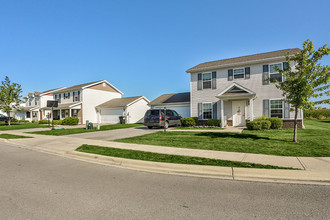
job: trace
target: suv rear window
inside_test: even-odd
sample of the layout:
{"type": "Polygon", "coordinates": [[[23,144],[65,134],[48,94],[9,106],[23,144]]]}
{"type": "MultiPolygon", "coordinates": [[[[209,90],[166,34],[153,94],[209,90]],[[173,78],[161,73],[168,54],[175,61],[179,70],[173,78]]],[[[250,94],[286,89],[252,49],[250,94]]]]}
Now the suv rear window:
{"type": "Polygon", "coordinates": [[[146,114],[148,116],[159,116],[159,110],[148,110],[146,114]]]}

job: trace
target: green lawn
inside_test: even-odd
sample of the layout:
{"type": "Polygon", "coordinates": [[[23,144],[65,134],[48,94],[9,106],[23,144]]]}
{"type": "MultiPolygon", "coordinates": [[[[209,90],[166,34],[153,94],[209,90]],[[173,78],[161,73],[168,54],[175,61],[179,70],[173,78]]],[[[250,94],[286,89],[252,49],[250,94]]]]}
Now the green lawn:
{"type": "Polygon", "coordinates": [[[7,139],[12,139],[27,138],[31,138],[33,137],[25,136],[18,135],[8,134],[0,134],[0,138],[7,139]]]}
{"type": "Polygon", "coordinates": [[[41,125],[37,123],[25,123],[19,124],[21,123],[17,123],[10,125],[10,126],[4,123],[0,123],[0,130],[13,130],[24,129],[35,128],[48,127],[48,125],[41,125]]]}
{"type": "Polygon", "coordinates": [[[55,130],[41,131],[31,132],[27,132],[30,133],[46,135],[51,135],[58,136],[74,134],[90,132],[94,132],[101,131],[111,130],[127,128],[142,126],[142,124],[114,124],[112,125],[108,125],[100,126],[100,130],[98,130],[94,127],[93,129],[87,130],[84,128],[63,129],[55,130]]]}
{"type": "Polygon", "coordinates": [[[198,157],[185,156],[164,154],[132,150],[122,149],[106,147],[91,145],[83,145],[76,149],[76,151],[82,152],[102,155],[123,158],[139,160],[170,163],[184,164],[207,165],[214,166],[237,167],[255,168],[278,169],[293,169],[291,168],[279,167],[275,166],[258,164],[242,162],[238,162],[222,160],[213,159],[198,157]]]}
{"type": "Polygon", "coordinates": [[[330,157],[330,119],[326,120],[305,120],[304,123],[307,129],[299,129],[298,134],[299,143],[292,143],[293,129],[253,131],[244,130],[242,134],[228,133],[194,132],[159,132],[142,136],[115,140],[121,142],[143,144],[185,148],[213,150],[232,152],[238,152],[262,154],[288,156],[326,157],[330,157]]]}

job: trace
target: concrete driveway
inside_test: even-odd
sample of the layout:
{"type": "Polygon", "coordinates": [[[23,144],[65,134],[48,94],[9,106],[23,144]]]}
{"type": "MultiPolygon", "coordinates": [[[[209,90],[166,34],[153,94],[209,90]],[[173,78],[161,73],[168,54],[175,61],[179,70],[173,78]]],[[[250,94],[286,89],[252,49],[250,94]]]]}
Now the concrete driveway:
{"type": "Polygon", "coordinates": [[[164,130],[162,129],[149,129],[146,127],[136,127],[132,128],[120,129],[103,131],[85,133],[69,135],[65,136],[67,137],[73,137],[86,139],[101,140],[112,140],[125,138],[139,136],[147,134],[153,133],[164,130]]]}

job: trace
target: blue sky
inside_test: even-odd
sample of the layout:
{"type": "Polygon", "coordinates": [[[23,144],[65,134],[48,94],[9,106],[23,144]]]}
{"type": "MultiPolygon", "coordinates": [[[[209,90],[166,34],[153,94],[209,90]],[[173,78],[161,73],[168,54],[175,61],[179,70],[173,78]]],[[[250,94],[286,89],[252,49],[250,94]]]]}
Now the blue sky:
{"type": "MultiPolygon", "coordinates": [[[[202,62],[296,47],[301,47],[302,42],[309,38],[314,41],[317,48],[330,42],[330,1],[223,1],[194,1],[190,0],[144,1],[99,1],[95,0],[91,1],[37,1],[33,0],[19,1],[0,0],[0,76],[2,81],[7,74],[12,81],[20,83],[25,94],[32,91],[41,91],[64,86],[68,86],[105,79],[124,92],[124,96],[144,95],[151,100],[162,94],[189,91],[189,74],[185,73],[187,69],[202,62]]],[[[330,57],[326,57],[322,63],[330,65],[330,57]]]]}

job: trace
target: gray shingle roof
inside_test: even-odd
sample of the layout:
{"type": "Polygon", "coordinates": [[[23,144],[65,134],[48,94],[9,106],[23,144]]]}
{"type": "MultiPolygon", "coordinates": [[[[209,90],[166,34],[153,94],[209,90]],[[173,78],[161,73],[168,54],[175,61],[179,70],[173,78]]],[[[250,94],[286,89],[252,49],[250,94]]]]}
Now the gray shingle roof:
{"type": "Polygon", "coordinates": [[[257,54],[232,58],[214,61],[202,63],[195,66],[185,71],[188,73],[200,71],[206,69],[211,69],[212,67],[216,67],[224,65],[238,63],[242,62],[255,61],[263,59],[278,57],[284,56],[289,53],[291,55],[301,51],[299,48],[291,48],[293,49],[288,49],[270,52],[257,54]]]}
{"type": "Polygon", "coordinates": [[[186,92],[184,93],[178,93],[168,94],[164,94],[155,99],[148,104],[152,105],[157,105],[167,103],[177,103],[186,102],[190,102],[190,92],[186,92]]]}
{"type": "Polygon", "coordinates": [[[137,97],[133,97],[119,98],[113,99],[104,103],[101,104],[96,107],[98,108],[109,108],[124,107],[136,100],[144,96],[135,96],[137,97]]]}

